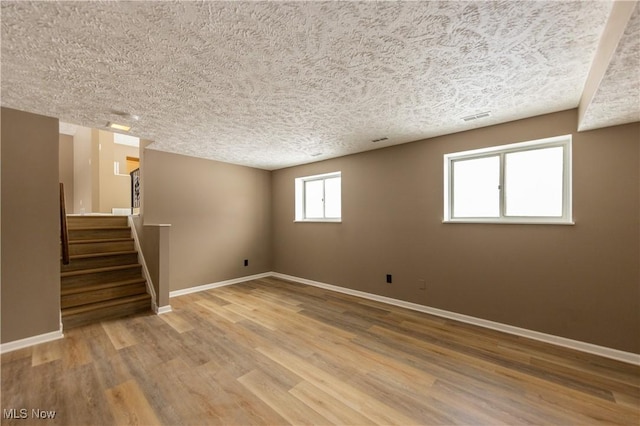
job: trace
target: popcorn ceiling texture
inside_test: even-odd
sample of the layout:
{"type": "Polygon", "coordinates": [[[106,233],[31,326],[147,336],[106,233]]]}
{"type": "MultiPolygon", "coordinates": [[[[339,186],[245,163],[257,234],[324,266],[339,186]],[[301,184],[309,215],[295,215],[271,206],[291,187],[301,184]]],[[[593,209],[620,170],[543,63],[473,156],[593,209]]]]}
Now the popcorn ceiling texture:
{"type": "Polygon", "coordinates": [[[579,130],[589,130],[602,127],[640,121],[640,4],[637,4],[630,18],[625,31],[617,47],[616,51],[600,84],[580,123],[579,130]]]}
{"type": "MultiPolygon", "coordinates": [[[[149,148],[267,169],[275,169],[576,107],[611,6],[610,2],[430,2],[2,2],[2,106],[53,116],[71,123],[102,129],[108,120],[133,124],[131,134],[155,141],[149,148]],[[491,118],[464,123],[460,117],[491,110],[491,118]],[[122,116],[124,112],[141,116],[137,122],[122,116]],[[390,139],[373,145],[370,140],[386,136],[390,139]]],[[[619,85],[611,93],[598,93],[598,101],[608,105],[607,96],[619,96],[619,85]]],[[[628,35],[637,49],[637,32],[628,35]]]]}

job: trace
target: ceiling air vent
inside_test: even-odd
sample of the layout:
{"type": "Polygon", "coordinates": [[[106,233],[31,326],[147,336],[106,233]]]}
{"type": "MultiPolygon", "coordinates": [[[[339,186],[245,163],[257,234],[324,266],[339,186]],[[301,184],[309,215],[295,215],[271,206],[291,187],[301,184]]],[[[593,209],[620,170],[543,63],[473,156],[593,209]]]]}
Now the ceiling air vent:
{"type": "Polygon", "coordinates": [[[491,115],[489,111],[485,112],[479,113],[473,115],[462,117],[463,122],[464,121],[472,121],[478,119],[489,117],[491,115]]]}
{"type": "Polygon", "coordinates": [[[375,143],[385,141],[389,139],[388,137],[381,137],[383,138],[374,139],[370,142],[375,143]]]}

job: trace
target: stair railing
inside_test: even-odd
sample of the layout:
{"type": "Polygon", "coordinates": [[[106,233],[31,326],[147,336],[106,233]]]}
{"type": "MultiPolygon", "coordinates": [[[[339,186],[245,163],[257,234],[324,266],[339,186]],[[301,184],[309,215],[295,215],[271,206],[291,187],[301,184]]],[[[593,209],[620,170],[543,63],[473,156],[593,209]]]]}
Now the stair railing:
{"type": "Polygon", "coordinates": [[[140,168],[136,168],[136,169],[130,172],[131,182],[131,214],[134,215],[134,209],[140,207],[140,168]]]}
{"type": "Polygon", "coordinates": [[[70,260],[69,247],[69,241],[67,223],[66,211],[65,204],[64,187],[63,183],[59,183],[60,199],[60,227],[61,231],[62,263],[65,265],[69,264],[70,260]]]}

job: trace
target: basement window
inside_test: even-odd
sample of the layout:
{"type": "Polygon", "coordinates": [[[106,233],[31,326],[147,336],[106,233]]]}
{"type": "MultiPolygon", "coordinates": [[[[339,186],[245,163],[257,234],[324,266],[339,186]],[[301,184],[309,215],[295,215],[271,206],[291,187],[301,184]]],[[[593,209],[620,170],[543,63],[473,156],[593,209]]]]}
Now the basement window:
{"type": "Polygon", "coordinates": [[[295,221],[304,222],[341,222],[341,172],[333,172],[326,174],[303,177],[295,179],[295,221]]]}
{"type": "Polygon", "coordinates": [[[444,155],[444,222],[487,223],[572,224],[571,171],[571,135],[557,137],[444,155]]]}

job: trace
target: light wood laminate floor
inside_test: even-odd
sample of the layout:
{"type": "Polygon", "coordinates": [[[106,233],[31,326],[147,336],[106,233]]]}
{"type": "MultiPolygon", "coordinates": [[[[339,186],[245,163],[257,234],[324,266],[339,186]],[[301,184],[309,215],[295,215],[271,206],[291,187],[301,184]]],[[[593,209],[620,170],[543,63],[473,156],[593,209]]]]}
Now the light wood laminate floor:
{"type": "Polygon", "coordinates": [[[175,312],[159,316],[151,315],[104,322],[68,331],[63,339],[2,355],[2,406],[4,418],[11,408],[18,417],[27,409],[27,420],[3,419],[2,424],[37,424],[88,425],[133,424],[198,425],[363,424],[615,424],[638,425],[640,421],[640,368],[635,366],[309,286],[269,278],[170,299],[175,312]],[[33,409],[56,412],[53,420],[32,419],[33,409]]]}

